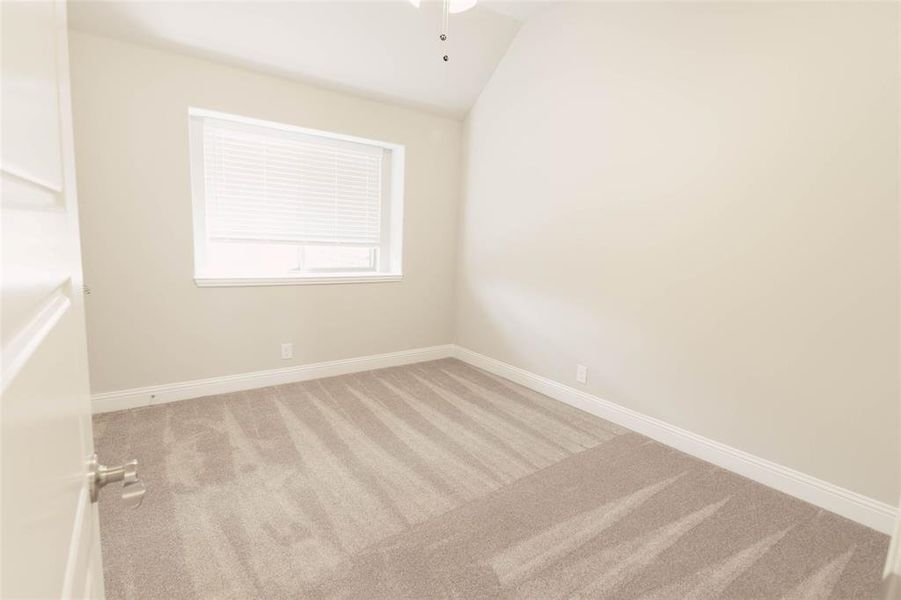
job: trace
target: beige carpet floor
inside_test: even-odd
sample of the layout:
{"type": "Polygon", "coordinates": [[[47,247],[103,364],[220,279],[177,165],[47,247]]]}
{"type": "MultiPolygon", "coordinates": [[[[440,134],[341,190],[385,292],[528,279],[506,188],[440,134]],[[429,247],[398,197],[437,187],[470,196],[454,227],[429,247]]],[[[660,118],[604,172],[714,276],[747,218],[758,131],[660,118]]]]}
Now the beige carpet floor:
{"type": "Polygon", "coordinates": [[[888,537],[452,359],[111,413],[95,417],[96,446],[105,463],[137,457],[148,490],[144,504],[137,512],[122,508],[113,485],[104,490],[100,506],[105,576],[108,598],[363,598],[367,599],[496,598],[603,598],[657,600],[684,598],[864,599],[876,597],[888,537]]]}

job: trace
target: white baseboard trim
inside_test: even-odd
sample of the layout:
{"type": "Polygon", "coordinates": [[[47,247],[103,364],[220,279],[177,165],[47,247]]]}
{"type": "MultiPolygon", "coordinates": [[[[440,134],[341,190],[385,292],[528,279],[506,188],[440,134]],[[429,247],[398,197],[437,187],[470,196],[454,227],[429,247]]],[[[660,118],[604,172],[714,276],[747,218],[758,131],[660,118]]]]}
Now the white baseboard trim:
{"type": "Polygon", "coordinates": [[[553,398],[642,434],[674,448],[887,534],[892,534],[899,511],[893,506],[704,437],[582,391],[459,346],[449,344],[396,352],[197,380],[94,394],[92,398],[92,409],[95,414],[207,396],[440,359],[452,356],[553,398]]]}
{"type": "Polygon", "coordinates": [[[453,355],[454,345],[441,345],[388,353],[297,366],[160,385],[92,394],[92,410],[94,414],[165,403],[206,396],[233,392],[345,374],[445,358],[453,355]]]}
{"type": "Polygon", "coordinates": [[[898,509],[893,506],[720,443],[582,391],[459,346],[455,346],[454,356],[458,359],[580,409],[647,436],[669,446],[857,522],[881,532],[891,534],[895,526],[898,509]]]}

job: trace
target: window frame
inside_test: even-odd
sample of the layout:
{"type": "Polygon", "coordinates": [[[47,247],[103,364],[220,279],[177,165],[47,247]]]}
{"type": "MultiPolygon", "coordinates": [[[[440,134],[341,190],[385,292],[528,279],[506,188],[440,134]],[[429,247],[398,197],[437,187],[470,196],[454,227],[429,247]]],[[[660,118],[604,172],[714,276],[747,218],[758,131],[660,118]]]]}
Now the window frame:
{"type": "Polygon", "coordinates": [[[193,216],[194,282],[199,287],[295,285],[306,285],[391,282],[403,280],[403,226],[405,149],[404,145],[302,127],[193,107],[188,108],[189,142],[189,159],[193,216]],[[318,269],[295,273],[256,275],[252,273],[240,274],[213,273],[206,270],[207,256],[206,198],[204,165],[203,120],[208,118],[228,121],[248,126],[270,128],[277,131],[320,137],[328,140],[375,146],[384,149],[381,208],[380,242],[376,249],[376,269],[364,271],[348,268],[328,270],[318,269]]]}

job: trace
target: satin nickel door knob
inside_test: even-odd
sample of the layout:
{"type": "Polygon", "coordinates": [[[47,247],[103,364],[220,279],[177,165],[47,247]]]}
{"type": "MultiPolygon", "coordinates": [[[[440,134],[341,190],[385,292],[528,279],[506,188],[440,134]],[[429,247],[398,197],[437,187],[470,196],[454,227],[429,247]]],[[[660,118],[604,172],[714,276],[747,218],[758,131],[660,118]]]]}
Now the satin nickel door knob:
{"type": "Polygon", "coordinates": [[[142,503],[146,488],[143,482],[139,480],[137,472],[138,461],[134,460],[117,467],[109,467],[99,464],[96,453],[90,457],[88,465],[88,479],[91,502],[97,502],[99,498],[99,491],[106,485],[113,482],[122,481],[123,485],[122,499],[129,508],[138,508],[142,503]]]}

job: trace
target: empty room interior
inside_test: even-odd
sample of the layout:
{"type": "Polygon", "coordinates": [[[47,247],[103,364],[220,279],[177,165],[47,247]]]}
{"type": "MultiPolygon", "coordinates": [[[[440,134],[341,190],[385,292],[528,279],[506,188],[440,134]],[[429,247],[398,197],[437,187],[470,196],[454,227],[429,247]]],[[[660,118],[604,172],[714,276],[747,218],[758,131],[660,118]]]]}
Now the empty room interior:
{"type": "Polygon", "coordinates": [[[422,600],[465,599],[901,599],[901,462],[899,133],[901,4],[888,2],[382,0],[378,1],[2,0],[2,579],[2,598],[422,600]]]}

